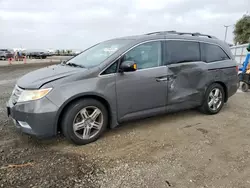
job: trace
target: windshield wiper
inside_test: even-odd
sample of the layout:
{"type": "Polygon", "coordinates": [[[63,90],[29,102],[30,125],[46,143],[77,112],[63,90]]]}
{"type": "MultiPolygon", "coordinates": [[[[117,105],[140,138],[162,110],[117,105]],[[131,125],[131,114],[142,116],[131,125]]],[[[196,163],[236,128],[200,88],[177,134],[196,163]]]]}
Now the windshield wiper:
{"type": "Polygon", "coordinates": [[[77,67],[86,68],[82,65],[81,65],[69,62],[69,63],[64,64],[67,65],[77,67]]]}

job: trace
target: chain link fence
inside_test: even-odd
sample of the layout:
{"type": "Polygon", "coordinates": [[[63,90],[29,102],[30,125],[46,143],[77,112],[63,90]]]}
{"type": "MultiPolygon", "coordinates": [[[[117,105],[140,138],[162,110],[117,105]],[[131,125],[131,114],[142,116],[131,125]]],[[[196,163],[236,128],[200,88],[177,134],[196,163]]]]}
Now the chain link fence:
{"type": "Polygon", "coordinates": [[[246,47],[247,49],[248,44],[241,44],[243,45],[238,45],[230,47],[232,52],[235,57],[235,59],[239,65],[242,65],[248,52],[247,53],[246,47]]]}

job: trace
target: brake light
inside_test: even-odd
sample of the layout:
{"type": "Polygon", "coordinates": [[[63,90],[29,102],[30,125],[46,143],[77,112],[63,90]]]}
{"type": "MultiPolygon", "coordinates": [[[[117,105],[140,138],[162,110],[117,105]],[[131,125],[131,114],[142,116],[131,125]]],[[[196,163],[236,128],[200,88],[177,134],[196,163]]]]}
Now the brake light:
{"type": "Polygon", "coordinates": [[[239,67],[237,65],[236,67],[236,71],[238,72],[239,71],[239,67]]]}

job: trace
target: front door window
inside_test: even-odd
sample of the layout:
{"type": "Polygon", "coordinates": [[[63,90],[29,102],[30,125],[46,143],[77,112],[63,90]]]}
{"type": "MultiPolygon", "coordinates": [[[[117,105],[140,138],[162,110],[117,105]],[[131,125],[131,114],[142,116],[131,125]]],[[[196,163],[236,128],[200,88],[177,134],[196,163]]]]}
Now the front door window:
{"type": "Polygon", "coordinates": [[[161,65],[161,42],[159,41],[155,41],[153,42],[148,42],[140,45],[134,48],[125,54],[122,60],[123,61],[134,61],[137,65],[137,69],[143,69],[157,67],[161,65]]]}

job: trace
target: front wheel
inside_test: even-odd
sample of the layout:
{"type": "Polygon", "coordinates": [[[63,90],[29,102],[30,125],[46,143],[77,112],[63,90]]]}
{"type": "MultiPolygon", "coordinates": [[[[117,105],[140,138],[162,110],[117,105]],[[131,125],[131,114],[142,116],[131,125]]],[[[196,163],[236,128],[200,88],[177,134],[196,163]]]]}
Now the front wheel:
{"type": "Polygon", "coordinates": [[[75,102],[70,105],[67,109],[62,120],[62,129],[63,133],[67,139],[78,145],[82,145],[87,144],[93,142],[98,139],[105,130],[107,126],[108,122],[108,113],[106,107],[100,102],[94,99],[84,99],[75,102]]]}
{"type": "Polygon", "coordinates": [[[219,84],[217,83],[213,83],[215,84],[210,85],[207,90],[205,94],[205,97],[202,106],[199,108],[201,112],[205,113],[206,114],[217,114],[222,108],[224,104],[225,94],[223,87],[219,84]]]}

